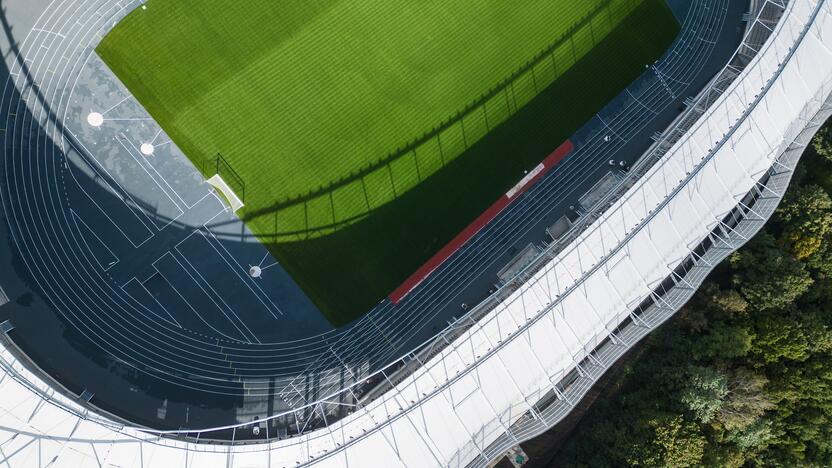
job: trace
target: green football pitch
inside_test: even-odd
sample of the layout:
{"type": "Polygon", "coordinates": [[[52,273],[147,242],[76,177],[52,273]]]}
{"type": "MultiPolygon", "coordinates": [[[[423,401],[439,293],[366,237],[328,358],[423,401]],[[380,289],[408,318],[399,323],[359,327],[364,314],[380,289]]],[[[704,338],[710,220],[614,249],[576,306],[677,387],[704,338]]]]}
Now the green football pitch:
{"type": "Polygon", "coordinates": [[[151,0],[122,20],[99,44],[97,53],[206,177],[219,172],[246,202],[240,216],[333,323],[341,325],[367,311],[522,176],[522,170],[535,165],[664,51],[679,27],[662,0],[481,0],[473,3],[453,0],[151,0]]]}

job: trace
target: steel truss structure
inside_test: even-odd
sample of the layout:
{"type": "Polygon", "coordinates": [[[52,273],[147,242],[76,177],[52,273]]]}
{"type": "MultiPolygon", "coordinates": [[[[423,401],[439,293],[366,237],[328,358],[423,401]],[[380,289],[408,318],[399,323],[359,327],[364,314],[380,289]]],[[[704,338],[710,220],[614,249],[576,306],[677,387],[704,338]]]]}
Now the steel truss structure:
{"type": "MultiPolygon", "coordinates": [[[[590,219],[574,226],[564,239],[553,244],[518,276],[524,280],[519,287],[500,291],[439,335],[435,344],[409,356],[406,364],[394,371],[377,373],[384,383],[361,397],[348,416],[292,438],[267,437],[264,441],[221,443],[210,440],[212,431],[259,431],[262,421],[202,430],[154,431],[117,422],[64,395],[23,364],[5,346],[0,353],[0,460],[12,466],[288,466],[484,466],[509,448],[548,429],[568,414],[592,385],[627,349],[676,312],[691,296],[712,268],[754,235],[774,211],[786,189],[797,161],[816,130],[832,112],[832,3],[828,0],[763,0],[736,55],[663,134],[615,190],[597,204],[590,219]]],[[[308,409],[326,419],[322,406],[340,400],[337,394],[310,405],[308,409]]]]}

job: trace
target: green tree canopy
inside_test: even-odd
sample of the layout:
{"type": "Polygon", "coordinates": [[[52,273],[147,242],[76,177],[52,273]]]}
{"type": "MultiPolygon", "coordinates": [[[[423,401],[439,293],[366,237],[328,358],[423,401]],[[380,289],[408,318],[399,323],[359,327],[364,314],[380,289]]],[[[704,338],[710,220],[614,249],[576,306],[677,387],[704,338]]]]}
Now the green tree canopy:
{"type": "Polygon", "coordinates": [[[730,256],[730,263],[735,272],[733,280],[739,291],[754,309],[763,310],[786,307],[807,291],[814,281],[804,265],[778,247],[773,236],[767,233],[761,233],[750,242],[746,248],[730,256]]]}
{"type": "Polygon", "coordinates": [[[647,460],[649,465],[671,467],[690,467],[700,465],[703,457],[706,444],[706,439],[701,435],[697,424],[685,421],[681,415],[656,419],[651,422],[655,432],[654,443],[658,457],[647,460]]]}
{"type": "Polygon", "coordinates": [[[782,245],[798,260],[808,258],[819,250],[823,241],[832,230],[832,199],[822,187],[814,185],[799,187],[787,194],[777,212],[778,220],[783,226],[783,232],[781,238],[782,245]]]}
{"type": "Polygon", "coordinates": [[[826,125],[816,133],[812,140],[812,146],[816,153],[827,160],[832,162],[832,127],[826,125]]]}
{"type": "Polygon", "coordinates": [[[723,405],[723,400],[728,393],[727,378],[716,369],[710,367],[690,366],[685,373],[685,386],[681,391],[679,399],[693,415],[695,419],[703,423],[710,423],[721,409],[723,405]]]}
{"type": "MultiPolygon", "coordinates": [[[[746,432],[751,426],[760,422],[760,418],[767,411],[774,408],[774,404],[764,389],[768,381],[765,376],[743,367],[740,367],[731,371],[727,383],[728,391],[725,399],[717,414],[717,418],[724,428],[744,437],[749,436],[746,432]]],[[[759,429],[751,432],[757,432],[759,429]]]]}

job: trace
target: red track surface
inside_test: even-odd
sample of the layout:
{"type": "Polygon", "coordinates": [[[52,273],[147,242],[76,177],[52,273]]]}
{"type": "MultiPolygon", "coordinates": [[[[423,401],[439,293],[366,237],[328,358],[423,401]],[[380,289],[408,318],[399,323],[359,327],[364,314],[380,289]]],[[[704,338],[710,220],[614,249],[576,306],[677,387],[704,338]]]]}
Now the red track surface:
{"type": "Polygon", "coordinates": [[[518,198],[540,178],[572,151],[573,145],[571,141],[567,140],[558,147],[516,185],[481,214],[470,224],[424,264],[388,296],[394,304],[398,304],[403,298],[420,284],[437,268],[443,263],[516,199],[518,198]]]}

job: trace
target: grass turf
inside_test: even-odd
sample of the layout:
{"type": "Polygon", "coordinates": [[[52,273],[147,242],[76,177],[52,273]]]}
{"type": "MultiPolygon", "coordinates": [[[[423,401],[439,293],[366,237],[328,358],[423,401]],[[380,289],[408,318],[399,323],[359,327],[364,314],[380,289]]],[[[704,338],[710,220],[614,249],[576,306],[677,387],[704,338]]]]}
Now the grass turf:
{"type": "Polygon", "coordinates": [[[499,0],[461,6],[464,2],[406,2],[272,1],[254,2],[150,0],[147,10],[133,12],[100,43],[98,53],[192,160],[198,163],[220,151],[246,182],[246,221],[329,319],[338,326],[358,316],[397,285],[518,179],[523,169],[533,166],[643,70],[643,66],[661,54],[679,27],[661,0],[537,1],[511,6],[499,0]],[[326,212],[316,229],[318,236],[309,236],[310,215],[326,212]],[[335,213],[354,221],[325,231],[319,227],[343,221],[335,213]],[[405,153],[395,150],[416,141],[405,153]],[[304,203],[285,203],[295,197],[304,203]]]}
{"type": "Polygon", "coordinates": [[[279,234],[282,240],[297,240],[324,235],[361,218],[428,178],[520,107],[589,50],[642,0],[531,0],[508,3],[503,0],[462,1],[354,0],[152,0],[123,19],[97,46],[98,53],[179,146],[210,177],[217,168],[210,160],[220,152],[233,170],[218,171],[239,191],[245,191],[245,218],[255,234],[279,234]],[[492,91],[542,52],[551,48],[548,58],[514,79],[512,103],[492,91]]]}
{"type": "Polygon", "coordinates": [[[524,170],[532,168],[644,71],[644,64],[651,63],[665,51],[679,30],[678,24],[662,0],[648,0],[588,55],[529,103],[524,109],[495,129],[437,174],[361,221],[331,235],[305,241],[269,245],[298,283],[307,291],[314,291],[316,304],[335,324],[342,324],[361,315],[380,298],[384,297],[521,178],[524,170]]]}

